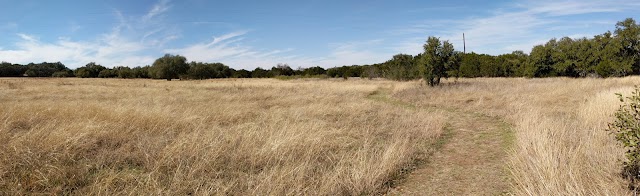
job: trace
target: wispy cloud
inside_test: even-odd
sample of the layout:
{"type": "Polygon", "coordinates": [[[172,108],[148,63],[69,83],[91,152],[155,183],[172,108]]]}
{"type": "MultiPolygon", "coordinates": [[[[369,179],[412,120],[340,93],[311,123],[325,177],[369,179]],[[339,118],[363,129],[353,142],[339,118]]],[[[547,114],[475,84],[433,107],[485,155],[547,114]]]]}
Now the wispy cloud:
{"type": "MultiPolygon", "coordinates": [[[[99,35],[93,39],[81,41],[66,37],[61,37],[56,40],[48,42],[41,41],[37,36],[25,33],[19,33],[14,35],[20,38],[12,49],[0,49],[0,56],[1,60],[17,63],[24,63],[50,61],[60,61],[72,68],[82,66],[90,62],[95,62],[109,67],[116,66],[140,66],[152,63],[158,54],[154,55],[152,51],[156,48],[161,47],[166,43],[179,38],[180,36],[168,26],[160,22],[151,22],[151,20],[159,17],[168,11],[171,6],[167,0],[161,0],[153,5],[146,15],[137,18],[128,16],[117,10],[113,11],[114,16],[118,23],[108,32],[99,35]]],[[[79,24],[72,22],[70,26],[70,32],[76,31],[82,28],[79,24]]]]}
{"type": "Polygon", "coordinates": [[[36,38],[33,37],[35,36],[27,35],[22,33],[18,33],[17,35],[24,40],[28,42],[36,42],[39,40],[36,38]]]}
{"type": "Polygon", "coordinates": [[[109,66],[126,65],[130,66],[143,65],[153,60],[151,56],[137,55],[129,55],[144,50],[144,46],[115,37],[105,36],[100,40],[95,42],[86,42],[69,40],[68,38],[59,38],[55,43],[43,43],[33,36],[24,34],[16,34],[23,40],[16,44],[17,49],[11,50],[0,50],[0,56],[5,61],[19,63],[37,62],[52,61],[52,59],[57,59],[75,67],[81,66],[89,62],[97,62],[109,66]]]}
{"type": "MultiPolygon", "coordinates": [[[[377,63],[389,59],[392,53],[387,51],[381,52],[377,48],[384,48],[384,40],[375,40],[353,41],[342,43],[332,43],[327,45],[327,52],[307,54],[303,51],[289,46],[260,48],[254,45],[255,40],[247,41],[249,30],[233,31],[215,36],[195,43],[167,48],[165,44],[181,38],[178,28],[164,21],[164,16],[169,13],[172,6],[168,0],[160,0],[155,4],[143,15],[138,17],[128,16],[114,8],[113,13],[117,23],[110,31],[99,36],[93,40],[85,40],[81,41],[70,38],[60,38],[52,42],[41,42],[35,35],[17,34],[21,39],[12,50],[0,50],[0,59],[18,63],[25,63],[43,61],[61,61],[73,68],[95,61],[106,66],[134,66],[150,64],[159,54],[168,53],[184,55],[191,61],[222,62],[235,68],[253,69],[257,67],[269,68],[280,63],[286,63],[294,67],[300,67],[319,66],[328,67],[357,64],[377,63]]],[[[230,24],[213,21],[194,21],[191,25],[211,25],[230,24]]],[[[235,25],[230,29],[238,29],[235,25]]]]}
{"type": "Polygon", "coordinates": [[[378,49],[385,48],[385,43],[383,39],[376,39],[370,40],[344,43],[330,44],[331,49],[331,53],[327,57],[317,62],[323,65],[334,66],[348,65],[363,64],[371,64],[384,62],[386,60],[390,59],[393,54],[391,51],[385,51],[373,50],[374,48],[378,49]]]}
{"type": "MultiPolygon", "coordinates": [[[[182,54],[192,61],[221,62],[238,69],[253,69],[257,67],[269,68],[279,63],[287,63],[294,67],[324,66],[328,67],[357,64],[368,64],[384,62],[397,53],[417,54],[422,52],[422,47],[428,35],[438,36],[444,40],[450,40],[460,51],[462,44],[462,33],[466,34],[467,50],[480,53],[499,54],[518,50],[529,51],[533,45],[543,43],[553,37],[563,36],[578,37],[594,35],[593,26],[613,26],[616,20],[609,18],[600,18],[576,17],[590,14],[601,15],[605,13],[631,12],[640,9],[640,3],[629,0],[616,0],[604,2],[597,0],[545,0],[541,1],[525,0],[509,3],[498,10],[488,10],[483,15],[467,16],[463,18],[429,19],[411,24],[404,23],[398,28],[383,31],[382,35],[375,31],[365,38],[314,46],[326,48],[316,49],[298,48],[294,45],[283,45],[260,46],[264,43],[275,42],[264,36],[260,29],[248,31],[242,25],[212,20],[181,21],[179,25],[167,19],[173,7],[169,0],[160,0],[137,15],[128,15],[116,9],[113,10],[113,17],[117,24],[103,33],[91,38],[80,40],[74,37],[53,39],[47,38],[40,39],[38,34],[17,30],[18,24],[12,23],[0,24],[0,30],[8,31],[7,40],[18,40],[11,46],[5,44],[0,50],[0,60],[21,63],[44,61],[61,61],[71,67],[77,67],[93,61],[108,66],[134,66],[151,64],[153,60],[164,53],[182,54]],[[182,32],[185,27],[198,27],[197,35],[182,36],[182,32]],[[206,38],[197,37],[203,32],[213,36],[206,38]],[[178,43],[178,40],[189,43],[178,43]],[[582,21],[574,21],[578,18],[582,21]]],[[[82,24],[70,23],[70,32],[83,30],[82,24]]],[[[428,12],[435,8],[418,9],[412,12],[428,12]]]]}
{"type": "Polygon", "coordinates": [[[191,61],[218,62],[223,62],[236,68],[241,69],[253,69],[257,67],[269,68],[280,63],[286,63],[294,67],[305,67],[316,66],[331,67],[345,65],[378,63],[390,58],[389,53],[382,53],[371,50],[371,48],[380,48],[384,44],[383,40],[370,40],[357,42],[339,43],[329,44],[330,53],[325,56],[303,56],[291,54],[295,52],[300,52],[292,48],[269,50],[262,50],[246,45],[242,42],[247,31],[230,32],[220,36],[214,36],[213,40],[194,44],[181,48],[168,49],[164,52],[184,55],[191,61]]]}
{"type": "Polygon", "coordinates": [[[292,49],[260,50],[246,45],[242,42],[248,31],[237,31],[217,36],[213,36],[212,40],[193,44],[180,48],[166,49],[164,52],[184,55],[191,61],[216,62],[223,62],[237,68],[248,69],[253,69],[257,67],[269,68],[279,63],[288,63],[294,66],[308,66],[312,60],[308,58],[293,56],[288,53],[294,50],[292,49]]]}
{"type": "Polygon", "coordinates": [[[215,45],[219,43],[225,42],[229,43],[234,42],[239,40],[237,39],[234,40],[236,41],[229,41],[230,39],[239,37],[240,36],[244,35],[249,31],[240,31],[236,32],[232,32],[218,37],[214,37],[212,42],[208,44],[207,45],[207,46],[211,46],[215,45]]]}
{"type": "Polygon", "coordinates": [[[169,2],[169,0],[160,0],[159,2],[154,5],[153,6],[151,10],[145,15],[144,15],[142,19],[143,21],[147,21],[159,15],[168,11],[170,7],[169,2]]]}
{"type": "Polygon", "coordinates": [[[74,32],[74,33],[83,28],[82,26],[77,24],[78,23],[72,22],[71,21],[70,26],[69,28],[70,32],[74,32]]]}
{"type": "Polygon", "coordinates": [[[214,37],[213,40],[207,43],[199,43],[188,46],[183,48],[173,49],[166,49],[165,52],[170,53],[182,54],[192,60],[199,61],[213,61],[221,59],[244,54],[250,52],[251,48],[239,45],[231,45],[238,40],[238,36],[244,35],[246,32],[233,32],[218,37],[214,37]]]}
{"type": "Polygon", "coordinates": [[[521,6],[529,11],[529,12],[537,14],[545,14],[549,16],[562,16],[582,14],[593,13],[602,13],[617,12],[630,8],[626,6],[637,6],[638,4],[633,2],[625,1],[607,1],[607,2],[591,0],[586,0],[584,1],[531,1],[521,5],[521,6]]]}
{"type": "MultiPolygon", "coordinates": [[[[566,19],[567,16],[600,13],[608,13],[621,12],[627,10],[636,10],[640,8],[640,3],[628,0],[603,1],[593,0],[578,1],[574,0],[564,1],[546,0],[544,1],[520,1],[505,9],[490,12],[488,16],[474,16],[457,20],[440,20],[426,21],[403,28],[395,33],[415,33],[430,34],[452,42],[456,46],[461,49],[462,44],[462,34],[466,33],[467,50],[483,53],[494,54],[508,53],[514,50],[530,51],[534,44],[539,44],[541,40],[548,40],[554,36],[587,35],[594,34],[586,30],[586,26],[602,24],[603,20],[585,21],[571,21],[566,19]],[[567,30],[570,29],[573,33],[564,35],[561,30],[567,30]],[[442,22],[449,23],[448,27],[441,26],[442,22]],[[446,29],[443,31],[433,31],[433,29],[446,29]]],[[[407,39],[395,46],[397,50],[404,51],[414,54],[421,52],[422,46],[426,37],[419,36],[407,39]]]]}

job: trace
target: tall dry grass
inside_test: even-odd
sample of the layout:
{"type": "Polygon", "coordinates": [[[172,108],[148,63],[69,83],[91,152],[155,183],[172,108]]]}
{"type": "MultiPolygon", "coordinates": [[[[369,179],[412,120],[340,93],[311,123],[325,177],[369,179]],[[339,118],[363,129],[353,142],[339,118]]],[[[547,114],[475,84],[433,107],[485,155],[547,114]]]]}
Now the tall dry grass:
{"type": "Polygon", "coordinates": [[[614,93],[627,93],[640,82],[639,77],[604,79],[576,79],[562,78],[528,79],[519,78],[461,79],[456,82],[446,81],[442,87],[429,88],[418,82],[403,82],[356,80],[228,80],[182,81],[70,79],[0,79],[0,191],[11,194],[37,193],[72,194],[229,194],[233,195],[266,194],[360,195],[378,193],[415,159],[423,156],[440,132],[444,123],[442,115],[374,99],[366,99],[368,95],[380,89],[390,89],[393,97],[422,107],[436,107],[464,112],[474,112],[499,117],[512,124],[515,137],[507,167],[512,174],[513,195],[620,195],[631,194],[619,174],[624,151],[604,129],[619,104],[614,93]]]}
{"type": "Polygon", "coordinates": [[[495,78],[461,79],[457,82],[447,81],[443,86],[434,88],[425,88],[416,83],[413,87],[397,92],[394,96],[400,99],[422,105],[457,108],[463,111],[478,112],[503,118],[512,124],[516,138],[512,148],[511,161],[508,166],[512,174],[513,194],[520,195],[621,195],[630,194],[625,183],[619,175],[624,151],[605,130],[608,123],[613,121],[612,116],[620,103],[614,93],[629,93],[634,85],[640,84],[640,77],[628,77],[626,78],[596,79],[580,79],[558,78],[534,79],[515,78],[511,79],[495,78]]]}
{"type": "Polygon", "coordinates": [[[444,122],[443,117],[421,110],[411,110],[366,98],[370,93],[392,82],[384,81],[298,80],[284,81],[266,79],[258,80],[159,81],[153,80],[77,79],[15,79],[0,79],[0,192],[7,194],[51,194],[98,195],[131,194],[140,195],[173,194],[283,195],[355,195],[372,194],[381,191],[417,158],[430,150],[430,145],[440,135],[444,122]]]}

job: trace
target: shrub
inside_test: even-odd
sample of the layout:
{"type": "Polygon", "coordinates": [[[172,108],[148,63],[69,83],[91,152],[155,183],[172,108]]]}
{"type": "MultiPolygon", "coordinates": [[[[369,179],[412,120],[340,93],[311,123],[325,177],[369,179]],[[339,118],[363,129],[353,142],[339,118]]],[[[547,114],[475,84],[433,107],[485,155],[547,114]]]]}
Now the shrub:
{"type": "Polygon", "coordinates": [[[52,77],[73,77],[73,72],[71,70],[67,70],[65,71],[57,71],[52,74],[52,77]]]}
{"type": "Polygon", "coordinates": [[[631,181],[630,188],[636,188],[635,183],[640,177],[640,101],[640,87],[636,86],[630,97],[625,97],[621,94],[616,94],[622,103],[623,103],[615,113],[615,121],[609,124],[607,130],[614,134],[617,141],[626,148],[626,156],[627,160],[624,162],[623,173],[622,171],[623,176],[631,181]]]}
{"type": "Polygon", "coordinates": [[[186,62],[186,58],[182,56],[178,55],[165,54],[163,57],[156,59],[150,69],[150,74],[152,78],[159,79],[164,79],[169,80],[178,78],[182,75],[186,74],[190,66],[186,62]]]}

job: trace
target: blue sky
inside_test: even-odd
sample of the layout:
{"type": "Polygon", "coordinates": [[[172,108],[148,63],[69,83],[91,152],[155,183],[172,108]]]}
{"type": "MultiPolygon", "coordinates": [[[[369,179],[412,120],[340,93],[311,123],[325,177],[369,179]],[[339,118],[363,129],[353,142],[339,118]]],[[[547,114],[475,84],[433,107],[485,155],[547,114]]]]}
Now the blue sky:
{"type": "Polygon", "coordinates": [[[295,68],[314,66],[331,67],[335,66],[384,62],[397,53],[419,54],[428,35],[452,41],[457,50],[462,50],[462,32],[466,34],[468,51],[497,55],[517,50],[529,52],[532,46],[543,43],[554,37],[590,37],[615,28],[615,23],[629,17],[639,20],[640,2],[631,0],[598,1],[594,0],[572,1],[555,0],[479,1],[372,0],[368,1],[338,0],[213,1],[201,0],[154,0],[38,1],[26,0],[14,1],[0,0],[0,61],[19,63],[60,61],[72,69],[94,61],[107,67],[120,66],[135,66],[152,64],[155,59],[167,53],[184,55],[189,61],[222,62],[236,69],[269,68],[279,63],[286,63],[295,68]]]}

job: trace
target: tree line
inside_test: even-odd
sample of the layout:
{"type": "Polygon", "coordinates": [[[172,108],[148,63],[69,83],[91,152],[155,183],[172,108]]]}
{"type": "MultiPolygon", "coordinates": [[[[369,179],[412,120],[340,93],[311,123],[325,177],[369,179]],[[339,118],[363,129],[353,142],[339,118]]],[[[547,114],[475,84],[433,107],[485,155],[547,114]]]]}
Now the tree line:
{"type": "Polygon", "coordinates": [[[256,68],[252,70],[236,70],[220,63],[187,62],[184,56],[168,54],[158,59],[151,65],[131,68],[121,67],[108,68],[92,62],[73,71],[59,62],[21,65],[4,62],[0,63],[0,77],[70,77],[93,78],[144,78],[167,79],[254,78],[289,77],[343,77],[386,78],[394,80],[410,80],[422,78],[431,85],[438,85],[440,78],[455,77],[553,77],[557,76],[576,77],[614,77],[640,74],[640,27],[634,19],[628,18],[616,23],[614,32],[609,31],[591,38],[582,38],[574,39],[567,37],[550,39],[546,44],[534,46],[529,54],[519,51],[495,56],[486,54],[466,53],[455,50],[452,44],[435,37],[429,37],[423,47],[423,53],[417,55],[401,54],[394,55],[389,61],[370,65],[348,65],[326,69],[319,66],[293,69],[288,64],[278,64],[270,69],[256,68]]]}
{"type": "Polygon", "coordinates": [[[336,69],[336,76],[342,75],[370,77],[382,77],[397,80],[409,80],[423,78],[428,84],[438,84],[441,77],[552,77],[560,76],[567,77],[618,77],[632,75],[640,75],[640,27],[634,19],[629,18],[616,23],[614,32],[609,31],[591,38],[582,38],[574,39],[567,37],[559,39],[554,38],[543,44],[534,46],[529,54],[519,51],[495,56],[486,54],[464,53],[454,50],[452,45],[447,41],[441,41],[435,37],[429,37],[423,48],[423,53],[414,56],[405,54],[396,55],[386,62],[372,65],[362,65],[344,66],[336,69]]]}
{"type": "Polygon", "coordinates": [[[70,69],[60,62],[52,63],[45,62],[37,64],[31,63],[24,65],[5,62],[0,63],[0,77],[67,77],[90,78],[131,78],[172,79],[201,79],[224,78],[262,78],[303,76],[308,77],[323,77],[326,73],[326,69],[318,66],[306,68],[293,69],[287,64],[279,64],[269,69],[264,69],[259,67],[251,71],[243,69],[237,70],[221,63],[187,62],[184,56],[167,54],[156,60],[153,65],[139,66],[131,68],[123,66],[118,66],[110,68],[91,62],[74,70],[70,69]]]}

